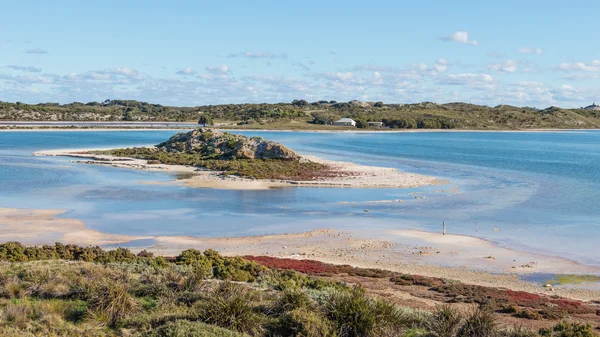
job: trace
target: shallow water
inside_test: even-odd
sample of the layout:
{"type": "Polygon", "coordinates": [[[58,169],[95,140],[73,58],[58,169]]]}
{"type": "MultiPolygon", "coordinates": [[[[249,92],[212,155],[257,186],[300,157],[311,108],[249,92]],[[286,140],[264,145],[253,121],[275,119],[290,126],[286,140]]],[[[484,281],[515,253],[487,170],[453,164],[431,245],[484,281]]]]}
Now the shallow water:
{"type": "Polygon", "coordinates": [[[139,181],[166,181],[174,178],[166,173],[147,172],[69,163],[70,158],[32,157],[30,152],[46,149],[134,146],[156,144],[176,131],[0,132],[0,207],[39,208],[56,208],[69,210],[61,216],[82,219],[92,228],[113,233],[157,235],[231,236],[304,231],[319,228],[375,229],[380,228],[439,230],[444,220],[450,233],[475,235],[509,247],[567,257],[589,264],[600,265],[600,251],[595,246],[600,234],[600,131],[538,133],[389,133],[385,134],[242,132],[251,136],[258,135],[281,142],[299,152],[331,159],[398,168],[407,171],[435,176],[450,181],[448,185],[409,189],[374,189],[288,188],[263,191],[235,191],[187,188],[175,185],[146,185],[139,181]],[[372,201],[397,200],[405,202],[377,203],[372,201]]]}

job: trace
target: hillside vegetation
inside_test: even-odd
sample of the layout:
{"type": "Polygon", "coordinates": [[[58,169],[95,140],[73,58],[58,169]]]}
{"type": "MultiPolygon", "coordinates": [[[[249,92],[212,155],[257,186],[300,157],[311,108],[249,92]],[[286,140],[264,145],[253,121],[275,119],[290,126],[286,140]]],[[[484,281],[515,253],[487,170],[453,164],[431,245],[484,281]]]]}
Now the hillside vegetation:
{"type": "MultiPolygon", "coordinates": [[[[146,251],[135,254],[126,249],[106,251],[99,248],[57,244],[51,246],[27,247],[15,242],[0,244],[0,336],[94,336],[167,337],[218,336],[241,337],[245,336],[362,337],[422,336],[437,337],[592,337],[596,335],[591,324],[562,321],[536,332],[517,326],[507,326],[500,323],[494,309],[492,291],[485,295],[489,301],[464,313],[446,303],[429,312],[396,305],[388,299],[371,295],[363,288],[333,280],[328,276],[341,273],[363,278],[388,279],[392,282],[407,285],[410,289],[435,282],[462,289],[468,287],[457,282],[406,275],[395,275],[386,271],[320,264],[315,261],[284,261],[281,270],[268,266],[274,258],[252,258],[262,264],[240,257],[224,257],[212,250],[201,252],[190,248],[174,258],[156,257],[146,251]],[[312,266],[309,270],[329,270],[324,276],[312,276],[295,272],[293,268],[304,268],[312,266]]],[[[519,298],[529,301],[540,296],[519,292],[519,298]]],[[[464,301],[465,296],[447,299],[448,303],[464,301]]],[[[580,313],[583,304],[575,302],[580,313]]]]}
{"type": "Polygon", "coordinates": [[[343,117],[355,118],[358,127],[367,127],[366,123],[370,121],[383,121],[387,127],[409,129],[490,129],[573,128],[600,128],[600,111],[552,107],[544,109],[503,105],[492,107],[461,103],[436,104],[428,102],[413,104],[385,104],[381,102],[371,103],[354,101],[341,103],[333,101],[321,101],[310,103],[304,100],[295,100],[289,103],[265,104],[231,104],[190,107],[174,107],[129,100],[108,100],[104,102],[76,103],[61,105],[55,103],[31,104],[0,102],[0,120],[13,121],[188,121],[196,122],[201,119],[209,124],[214,122],[236,128],[297,129],[320,129],[335,128],[327,124],[343,117]]]}

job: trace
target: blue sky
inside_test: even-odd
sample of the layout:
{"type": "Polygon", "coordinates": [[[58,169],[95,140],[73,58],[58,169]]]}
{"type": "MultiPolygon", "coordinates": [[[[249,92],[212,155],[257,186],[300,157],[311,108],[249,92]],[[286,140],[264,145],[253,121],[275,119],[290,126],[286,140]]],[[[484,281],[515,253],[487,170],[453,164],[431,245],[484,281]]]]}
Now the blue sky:
{"type": "Polygon", "coordinates": [[[598,42],[600,1],[540,1],[536,0],[476,1],[200,1],[22,1],[2,1],[0,7],[0,101],[45,102],[102,101],[108,98],[134,99],[169,105],[189,106],[194,105],[252,102],[287,102],[295,99],[348,101],[353,99],[394,103],[463,101],[494,106],[500,104],[545,107],[549,106],[580,107],[600,100],[600,46],[598,42]]]}

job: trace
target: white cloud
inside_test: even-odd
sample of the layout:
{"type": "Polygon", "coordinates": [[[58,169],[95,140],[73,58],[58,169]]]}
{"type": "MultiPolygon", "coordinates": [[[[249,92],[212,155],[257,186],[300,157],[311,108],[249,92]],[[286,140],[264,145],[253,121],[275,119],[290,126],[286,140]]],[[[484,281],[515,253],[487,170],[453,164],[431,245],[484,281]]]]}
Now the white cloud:
{"type": "Polygon", "coordinates": [[[600,73],[587,72],[585,73],[567,74],[561,77],[561,79],[570,80],[575,81],[592,79],[596,79],[600,78],[600,73]]]}
{"type": "Polygon", "coordinates": [[[111,81],[115,83],[124,84],[131,84],[132,80],[139,81],[145,78],[140,73],[134,70],[127,67],[120,68],[112,68],[101,70],[94,71],[90,71],[83,73],[70,73],[61,77],[65,79],[75,81],[88,80],[111,81]]]}
{"type": "Polygon", "coordinates": [[[446,75],[439,79],[439,82],[443,84],[454,85],[466,85],[487,84],[491,83],[495,80],[491,75],[487,74],[481,74],[468,73],[464,74],[450,74],[446,75]]]}
{"type": "Polygon", "coordinates": [[[287,59],[287,54],[285,53],[277,54],[270,52],[252,52],[246,51],[248,52],[235,53],[229,54],[228,57],[244,57],[254,59],[262,58],[271,59],[287,59]]]}
{"type": "Polygon", "coordinates": [[[579,62],[568,63],[568,62],[561,63],[559,66],[555,67],[555,70],[564,71],[579,71],[596,72],[600,71],[600,60],[593,60],[589,63],[579,62]]]}
{"type": "Polygon", "coordinates": [[[213,66],[208,66],[207,65],[206,70],[212,73],[228,73],[230,70],[229,66],[225,64],[221,64],[223,65],[213,66]]]}
{"type": "Polygon", "coordinates": [[[517,65],[517,61],[513,60],[508,60],[503,62],[490,65],[489,69],[494,71],[508,73],[512,73],[516,72],[518,68],[517,65]]]}
{"type": "Polygon", "coordinates": [[[538,55],[543,54],[543,50],[541,48],[523,47],[522,48],[518,48],[517,50],[519,53],[538,54],[538,55]]]}
{"type": "Polygon", "coordinates": [[[6,67],[15,70],[17,70],[27,72],[34,72],[38,73],[42,71],[42,69],[37,67],[29,66],[10,65],[6,67]]]}
{"type": "Polygon", "coordinates": [[[530,81],[517,81],[516,84],[520,86],[527,87],[543,87],[544,85],[544,84],[540,82],[530,81]]]}
{"type": "Polygon", "coordinates": [[[447,71],[448,67],[448,63],[444,58],[440,58],[439,60],[435,62],[434,67],[437,72],[440,73],[447,71]]]}
{"type": "Polygon", "coordinates": [[[196,72],[193,68],[189,67],[182,69],[176,72],[176,74],[181,75],[188,76],[190,75],[194,75],[196,72]]]}
{"type": "Polygon", "coordinates": [[[458,31],[448,36],[441,37],[440,39],[446,41],[453,41],[458,42],[463,44],[467,44],[475,46],[479,45],[479,43],[477,40],[473,40],[469,39],[469,33],[465,31],[458,31]]]}
{"type": "Polygon", "coordinates": [[[324,77],[331,80],[343,81],[347,81],[353,79],[354,77],[354,73],[352,72],[330,72],[324,74],[324,77]]]}
{"type": "Polygon", "coordinates": [[[138,72],[127,67],[123,67],[121,68],[111,68],[104,71],[104,73],[117,75],[121,75],[127,77],[129,77],[139,79],[143,77],[138,73],[138,72]]]}
{"type": "Polygon", "coordinates": [[[31,54],[47,54],[48,52],[39,48],[34,48],[36,49],[31,49],[26,51],[26,53],[31,54]]]}

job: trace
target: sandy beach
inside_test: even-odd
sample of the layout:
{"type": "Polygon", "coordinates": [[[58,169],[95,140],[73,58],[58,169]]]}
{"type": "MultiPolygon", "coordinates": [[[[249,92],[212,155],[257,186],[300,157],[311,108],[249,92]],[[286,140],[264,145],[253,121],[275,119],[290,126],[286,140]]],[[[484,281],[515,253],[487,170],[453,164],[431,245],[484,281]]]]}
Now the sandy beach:
{"type": "MultiPolygon", "coordinates": [[[[100,245],[107,248],[121,246],[137,251],[147,249],[159,255],[173,256],[185,249],[192,248],[203,250],[212,248],[227,256],[261,255],[299,259],[309,259],[336,264],[347,264],[358,267],[386,269],[397,272],[452,279],[471,284],[506,288],[523,291],[547,294],[550,290],[541,285],[520,280],[516,275],[531,273],[559,273],[600,274],[600,268],[582,265],[566,259],[516,251],[496,246],[489,242],[478,238],[458,235],[446,235],[410,230],[374,232],[344,231],[325,229],[302,233],[228,238],[210,238],[175,236],[151,236],[117,235],[105,233],[86,228],[85,223],[75,219],[57,217],[62,210],[0,209],[0,241],[17,241],[31,245],[52,244],[57,241],[65,244],[100,245]]],[[[559,287],[552,290],[552,294],[582,300],[599,300],[600,291],[576,288],[559,287]]]]}
{"type": "MultiPolygon", "coordinates": [[[[78,158],[74,163],[99,165],[142,170],[157,171],[182,174],[190,176],[167,183],[183,184],[187,187],[244,190],[256,190],[287,187],[354,188],[404,188],[433,185],[439,185],[448,183],[433,177],[403,172],[390,168],[360,165],[347,162],[325,160],[312,156],[304,156],[302,158],[315,162],[324,164],[332,168],[335,173],[334,177],[321,178],[308,181],[299,181],[252,179],[228,175],[224,175],[219,171],[210,171],[191,166],[156,164],[149,164],[147,160],[132,158],[92,154],[87,152],[109,149],[70,149],[68,150],[52,150],[35,152],[33,156],[64,156],[78,158]]],[[[155,184],[158,182],[141,182],[149,184],[155,184]]]]}

